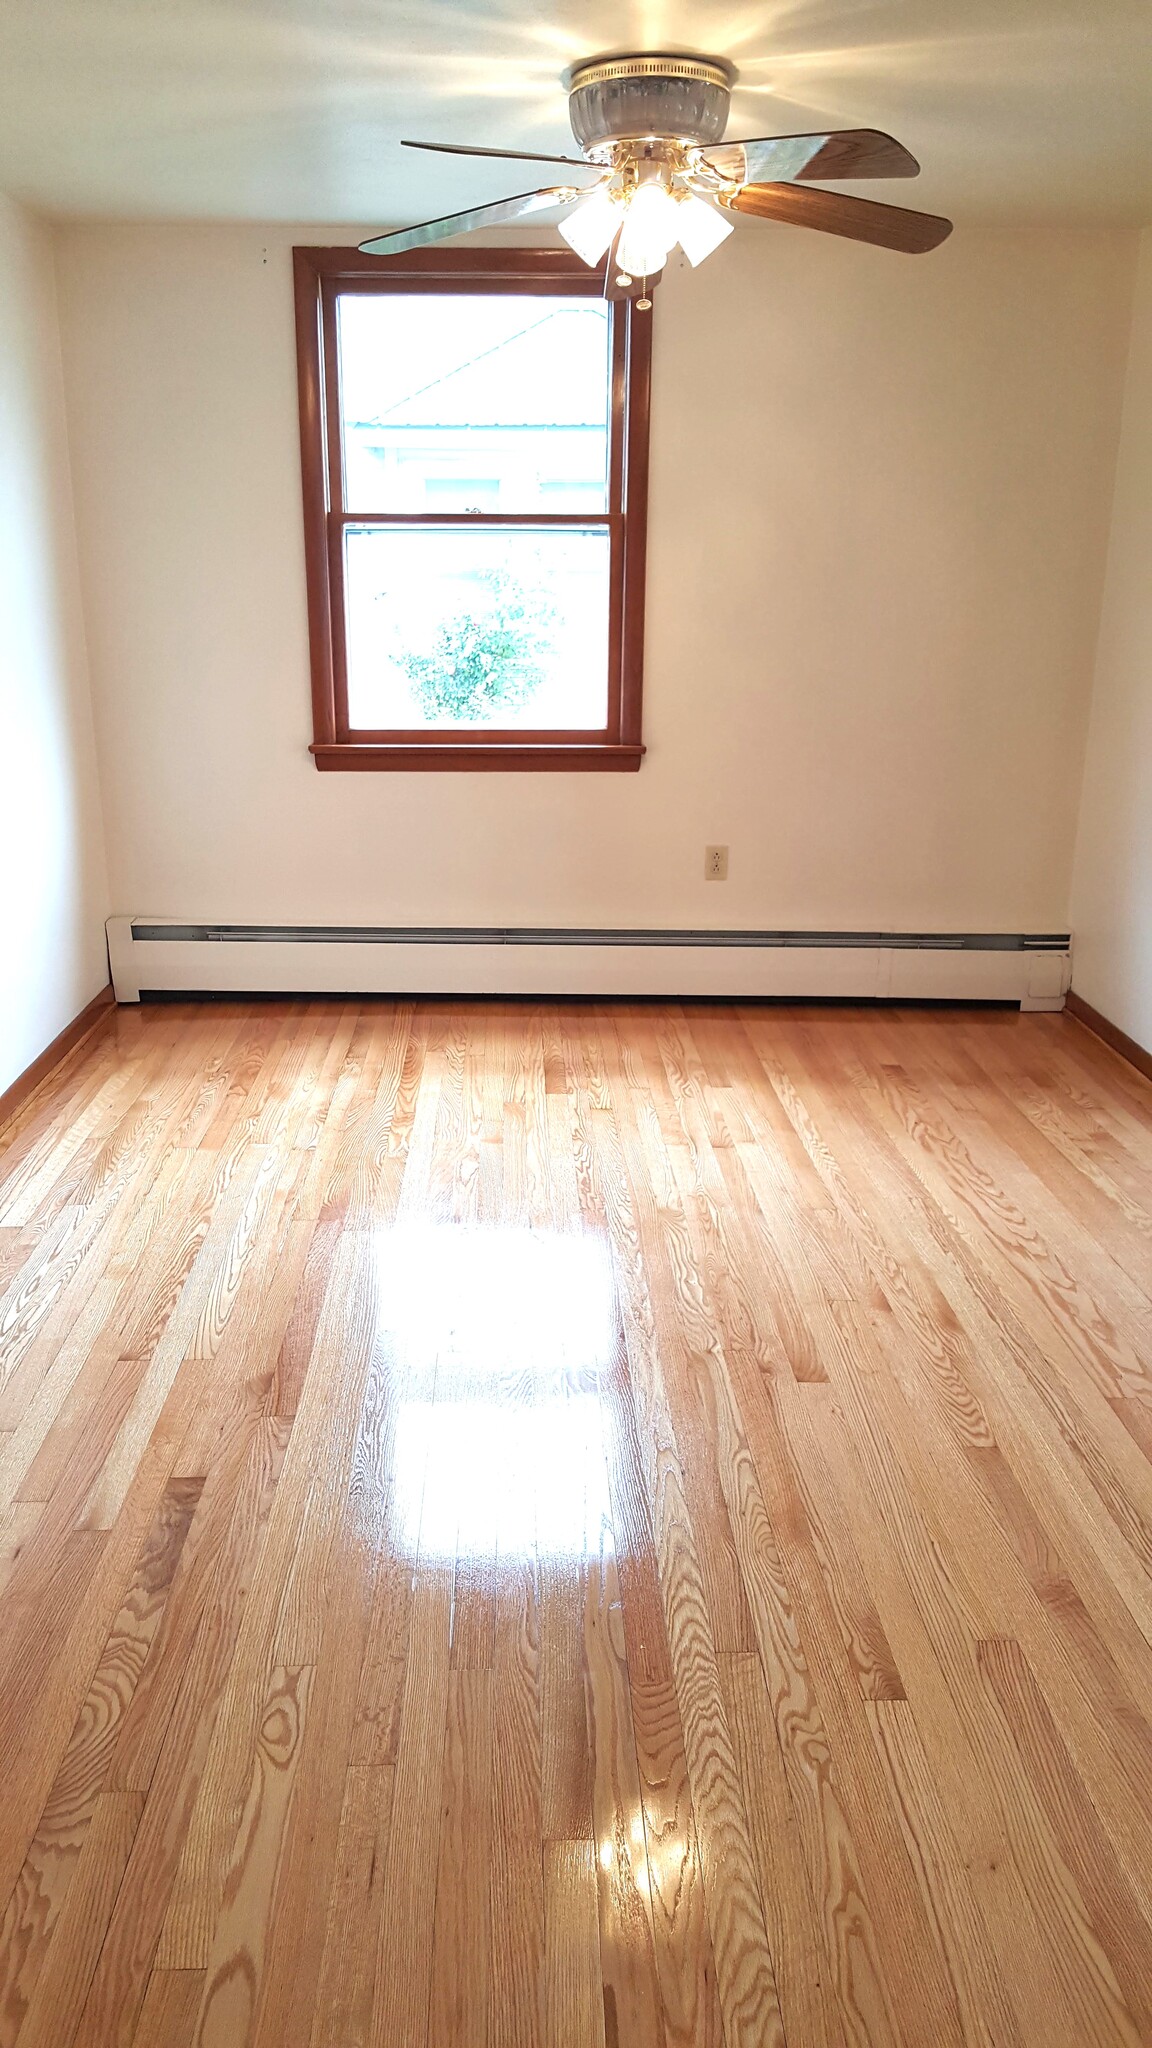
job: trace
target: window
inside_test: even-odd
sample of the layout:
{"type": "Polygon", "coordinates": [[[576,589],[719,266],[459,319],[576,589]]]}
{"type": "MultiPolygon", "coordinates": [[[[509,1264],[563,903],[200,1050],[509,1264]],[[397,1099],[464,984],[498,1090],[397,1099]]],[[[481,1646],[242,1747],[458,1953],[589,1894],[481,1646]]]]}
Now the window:
{"type": "Polygon", "coordinates": [[[342,248],[295,251],[300,404],[316,765],[322,769],[637,769],[642,755],[640,722],[651,312],[603,298],[603,278],[565,250],[425,250],[372,258],[342,248]]]}

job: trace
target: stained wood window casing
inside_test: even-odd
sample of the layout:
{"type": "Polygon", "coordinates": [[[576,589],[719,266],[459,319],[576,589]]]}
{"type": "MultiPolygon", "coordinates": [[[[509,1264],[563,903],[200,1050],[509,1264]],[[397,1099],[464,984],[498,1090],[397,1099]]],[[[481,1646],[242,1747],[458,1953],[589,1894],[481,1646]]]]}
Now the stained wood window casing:
{"type": "Polygon", "coordinates": [[[637,770],[644,752],[641,721],[652,311],[623,300],[609,303],[608,490],[604,512],[373,512],[347,506],[339,379],[338,300],[347,295],[400,293],[602,299],[604,276],[564,249],[421,249],[397,256],[371,257],[346,248],[299,247],[294,255],[302,471],[314,737],[310,749],[318,770],[637,770]],[[346,566],[347,531],[386,528],[599,530],[608,537],[607,718],[596,729],[483,725],[393,729],[354,727],[349,720],[346,566]]]}

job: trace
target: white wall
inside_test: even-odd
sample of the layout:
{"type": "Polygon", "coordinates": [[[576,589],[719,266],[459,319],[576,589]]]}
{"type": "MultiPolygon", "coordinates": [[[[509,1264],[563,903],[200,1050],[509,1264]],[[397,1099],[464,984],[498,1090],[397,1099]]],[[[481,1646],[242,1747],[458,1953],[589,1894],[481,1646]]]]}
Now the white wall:
{"type": "Polygon", "coordinates": [[[79,606],[50,236],[21,209],[0,196],[0,1093],[18,1076],[108,980],[103,924],[108,898],[85,654],[79,606]]]}
{"type": "Polygon", "coordinates": [[[82,225],[60,232],[58,263],[81,552],[117,911],[249,921],[351,920],[1041,929],[1065,925],[1079,777],[1101,591],[1136,237],[1125,231],[958,233],[935,255],[909,260],[797,230],[747,223],[701,272],[672,275],[657,296],[645,763],[638,775],[319,775],[311,764],[289,248],[318,230],[82,225]],[[730,882],[703,882],[704,843],[731,845],[730,882]]]}
{"type": "Polygon", "coordinates": [[[1152,1052],[1152,230],[1142,236],[1108,566],[1073,885],[1076,938],[1074,984],[1077,992],[1146,1049],[1152,1052]]]}

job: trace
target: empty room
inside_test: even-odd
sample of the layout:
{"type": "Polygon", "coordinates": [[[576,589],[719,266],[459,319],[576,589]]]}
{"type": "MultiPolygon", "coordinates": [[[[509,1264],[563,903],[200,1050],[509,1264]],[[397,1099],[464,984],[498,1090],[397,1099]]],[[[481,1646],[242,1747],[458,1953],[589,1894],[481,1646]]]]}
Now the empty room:
{"type": "Polygon", "coordinates": [[[1138,0],[662,0],[654,7],[426,0],[0,0],[0,2048],[1152,2048],[1152,16],[1138,0]]]}

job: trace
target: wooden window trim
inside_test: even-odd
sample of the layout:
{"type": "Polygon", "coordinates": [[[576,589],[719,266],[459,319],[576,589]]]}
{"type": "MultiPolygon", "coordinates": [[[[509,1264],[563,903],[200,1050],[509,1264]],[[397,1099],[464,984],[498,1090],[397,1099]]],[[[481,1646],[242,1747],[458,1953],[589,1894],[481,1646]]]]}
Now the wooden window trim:
{"type": "Polygon", "coordinates": [[[534,515],[348,514],[344,511],[334,308],[338,293],[388,292],[511,293],[601,297],[604,277],[565,249],[420,249],[398,256],[372,257],[347,248],[299,247],[293,251],[305,542],[314,735],[310,751],[319,770],[553,770],[636,771],[643,756],[641,721],[652,314],[626,301],[611,301],[611,393],[608,509],[606,515],[534,515]],[[594,525],[608,529],[610,541],[609,653],[609,717],[603,730],[434,730],[418,734],[349,729],[344,641],[343,534],[345,525],[594,525]]]}

